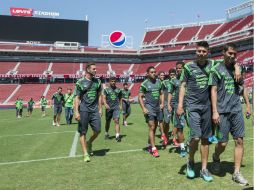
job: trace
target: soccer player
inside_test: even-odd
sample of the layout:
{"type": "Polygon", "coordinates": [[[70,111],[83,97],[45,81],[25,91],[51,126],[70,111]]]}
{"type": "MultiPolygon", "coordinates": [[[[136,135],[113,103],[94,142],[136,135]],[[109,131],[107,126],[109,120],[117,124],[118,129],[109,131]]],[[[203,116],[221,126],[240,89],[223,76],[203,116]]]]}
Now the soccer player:
{"type": "MultiPolygon", "coordinates": [[[[178,142],[180,146],[180,155],[181,157],[185,157],[186,156],[186,152],[184,142],[184,137],[183,130],[185,123],[185,114],[184,114],[179,117],[178,116],[176,113],[177,107],[178,106],[179,90],[181,82],[180,83],[180,78],[183,66],[184,66],[184,62],[180,61],[179,60],[176,64],[177,76],[172,78],[170,81],[169,91],[168,98],[168,106],[169,110],[173,110],[172,113],[174,129],[175,127],[177,130],[177,136],[178,142]],[[174,108],[171,108],[171,104],[172,106],[174,108]]],[[[184,111],[185,109],[185,104],[184,106],[184,111]]]]}
{"type": "Polygon", "coordinates": [[[80,135],[80,141],[82,149],[84,156],[84,162],[89,162],[90,158],[93,154],[92,145],[93,141],[97,138],[101,130],[101,119],[102,113],[101,94],[102,88],[100,79],[95,78],[96,72],[96,65],[93,63],[88,63],[86,66],[86,72],[85,76],[77,81],[75,89],[75,95],[74,106],[75,118],[78,122],[78,131],[80,135]],[[89,123],[93,132],[89,140],[86,143],[86,135],[88,128],[89,123]]]}
{"type": "Polygon", "coordinates": [[[164,102],[164,94],[162,88],[161,81],[158,79],[156,79],[156,72],[155,67],[151,66],[147,68],[147,79],[143,82],[142,83],[140,87],[138,99],[147,123],[148,123],[149,130],[148,143],[148,150],[152,155],[154,157],[159,157],[159,154],[157,149],[155,145],[155,134],[157,126],[159,121],[162,122],[163,120],[161,112],[162,108],[163,110],[164,102]],[[145,101],[142,99],[145,98],[145,101]]]}
{"type": "Polygon", "coordinates": [[[46,115],[46,107],[48,102],[46,98],[43,96],[41,96],[40,102],[42,114],[42,117],[45,117],[46,115]]]}
{"type": "Polygon", "coordinates": [[[122,94],[122,103],[123,119],[123,125],[126,126],[128,125],[127,120],[127,119],[129,116],[131,112],[131,105],[132,99],[130,97],[131,93],[129,89],[128,88],[128,83],[124,83],[123,85],[122,94]]]}
{"type": "Polygon", "coordinates": [[[17,98],[15,102],[16,112],[16,116],[17,118],[21,118],[22,117],[23,103],[21,98],[17,98]]]}
{"type": "Polygon", "coordinates": [[[112,117],[113,118],[115,125],[115,134],[116,132],[115,138],[117,142],[121,142],[120,129],[119,121],[120,115],[120,110],[122,110],[121,105],[122,105],[121,100],[122,102],[122,90],[117,87],[116,86],[116,78],[114,77],[110,77],[109,82],[109,87],[105,88],[103,94],[103,100],[106,110],[106,114],[105,133],[105,138],[106,140],[109,139],[109,130],[112,117]]]}
{"type": "Polygon", "coordinates": [[[64,95],[64,99],[65,105],[64,103],[65,111],[65,116],[67,125],[69,125],[69,127],[71,123],[72,125],[73,111],[73,104],[75,96],[74,95],[72,92],[72,89],[70,88],[67,89],[67,94],[64,95]]]}
{"type": "Polygon", "coordinates": [[[190,129],[190,136],[191,140],[189,146],[189,156],[187,164],[187,178],[195,178],[194,165],[194,157],[195,153],[198,148],[199,142],[201,138],[201,144],[200,148],[202,168],[200,172],[200,177],[202,177],[205,181],[209,182],[213,180],[213,178],[210,174],[207,169],[207,165],[209,150],[209,146],[208,137],[212,135],[211,122],[211,117],[210,96],[208,82],[209,73],[212,66],[212,61],[207,58],[209,49],[209,45],[206,41],[202,41],[197,43],[196,50],[196,60],[195,60],[184,65],[180,80],[181,80],[181,85],[179,95],[179,101],[178,105],[177,112],[178,117],[182,117],[184,113],[184,109],[183,107],[185,91],[188,90],[185,97],[186,101],[186,111],[188,115],[188,121],[190,129]]]}
{"type": "Polygon", "coordinates": [[[161,139],[163,140],[162,145],[165,149],[168,143],[168,139],[169,125],[171,117],[171,111],[168,110],[168,91],[170,78],[166,79],[165,78],[165,73],[162,71],[161,70],[158,74],[159,77],[162,84],[162,88],[164,95],[164,106],[162,112],[163,118],[163,122],[159,123],[161,132],[161,139]]]}
{"type": "Polygon", "coordinates": [[[27,104],[27,109],[28,113],[27,117],[30,117],[32,115],[34,104],[35,106],[35,103],[33,99],[34,98],[30,98],[30,99],[27,104]]]}
{"type": "MultiPolygon", "coordinates": [[[[223,50],[224,59],[218,64],[211,69],[209,81],[209,85],[211,85],[212,117],[213,121],[217,126],[218,135],[219,141],[216,145],[214,154],[213,155],[213,161],[214,165],[213,169],[214,173],[219,174],[221,170],[220,161],[220,156],[224,151],[227,145],[230,132],[235,142],[234,161],[234,172],[232,177],[233,181],[234,181],[244,186],[248,185],[248,181],[244,178],[240,172],[240,170],[244,149],[243,142],[243,138],[245,133],[244,126],[244,121],[242,112],[242,108],[240,99],[240,95],[237,90],[238,86],[243,84],[243,80],[237,83],[234,80],[234,68],[237,51],[236,44],[230,43],[226,44],[223,50]]],[[[247,102],[247,114],[250,114],[250,106],[247,102]]]]}
{"type": "Polygon", "coordinates": [[[62,107],[64,104],[64,97],[62,93],[62,87],[58,87],[58,88],[57,92],[53,94],[52,98],[54,106],[54,113],[53,124],[51,125],[55,126],[60,127],[60,120],[62,111],[62,107]]]}

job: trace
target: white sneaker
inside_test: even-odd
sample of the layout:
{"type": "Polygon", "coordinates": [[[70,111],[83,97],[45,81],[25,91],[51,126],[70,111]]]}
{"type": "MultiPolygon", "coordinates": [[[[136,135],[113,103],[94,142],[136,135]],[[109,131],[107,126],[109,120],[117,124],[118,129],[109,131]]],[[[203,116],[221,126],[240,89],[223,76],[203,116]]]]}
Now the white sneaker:
{"type": "Polygon", "coordinates": [[[56,123],[53,121],[52,125],[55,126],[56,126],[56,123]]]}
{"type": "Polygon", "coordinates": [[[124,126],[127,126],[128,125],[127,121],[124,121],[124,126]]]}
{"type": "Polygon", "coordinates": [[[56,127],[60,127],[60,124],[59,123],[55,124],[58,126],[56,127]]]}

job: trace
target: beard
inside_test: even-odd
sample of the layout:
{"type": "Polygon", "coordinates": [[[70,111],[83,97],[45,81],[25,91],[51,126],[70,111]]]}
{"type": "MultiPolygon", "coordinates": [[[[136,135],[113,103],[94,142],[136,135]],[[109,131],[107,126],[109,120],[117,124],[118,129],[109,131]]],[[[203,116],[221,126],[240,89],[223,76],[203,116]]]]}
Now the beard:
{"type": "Polygon", "coordinates": [[[205,65],[207,61],[207,56],[197,56],[197,63],[201,65],[205,65]]]}
{"type": "Polygon", "coordinates": [[[228,56],[224,56],[224,60],[225,64],[229,66],[233,66],[235,63],[235,58],[230,57],[228,56]]]}

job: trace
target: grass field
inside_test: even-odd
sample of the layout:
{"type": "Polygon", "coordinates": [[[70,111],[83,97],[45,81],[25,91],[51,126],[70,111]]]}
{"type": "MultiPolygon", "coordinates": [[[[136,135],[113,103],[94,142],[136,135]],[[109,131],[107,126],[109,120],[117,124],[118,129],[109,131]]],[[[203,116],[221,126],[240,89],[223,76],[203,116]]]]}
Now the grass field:
{"type": "MultiPolygon", "coordinates": [[[[160,157],[156,159],[141,149],[145,147],[147,139],[147,130],[142,113],[138,105],[133,105],[128,127],[121,127],[121,133],[123,136],[122,142],[118,143],[113,139],[106,141],[104,139],[104,117],[102,120],[102,133],[95,142],[93,147],[95,154],[91,159],[91,163],[84,163],[81,156],[82,152],[79,142],[73,143],[76,131],[77,124],[74,124],[70,127],[64,124],[64,117],[62,117],[62,124],[60,128],[52,127],[52,110],[48,110],[48,116],[42,119],[40,115],[40,110],[36,109],[31,118],[16,119],[15,114],[15,110],[0,110],[0,190],[11,190],[15,189],[24,190],[39,190],[43,189],[64,190],[73,190],[80,189],[85,190],[94,189],[98,190],[117,189],[130,189],[134,190],[139,189],[145,190],[154,189],[167,189],[182,190],[203,189],[207,190],[228,189],[232,190],[243,188],[231,181],[231,177],[233,170],[233,152],[234,144],[231,140],[221,158],[223,166],[223,171],[221,176],[214,176],[214,181],[210,183],[206,183],[199,176],[192,180],[187,179],[185,173],[185,168],[186,158],[180,158],[179,155],[170,144],[166,150],[159,150],[160,157]],[[71,157],[71,150],[74,150],[75,157],[71,157]]],[[[248,180],[250,185],[244,189],[253,189],[253,135],[252,118],[246,121],[245,153],[243,163],[241,170],[243,174],[248,180]]],[[[199,152],[196,153],[196,176],[198,176],[201,165],[199,152]]],[[[210,145],[210,159],[214,149],[214,145],[210,145]]],[[[114,128],[111,124],[110,135],[114,135],[114,128]]],[[[159,144],[160,139],[156,137],[156,144],[159,144]]],[[[211,168],[211,158],[209,161],[209,168],[211,168]]]]}

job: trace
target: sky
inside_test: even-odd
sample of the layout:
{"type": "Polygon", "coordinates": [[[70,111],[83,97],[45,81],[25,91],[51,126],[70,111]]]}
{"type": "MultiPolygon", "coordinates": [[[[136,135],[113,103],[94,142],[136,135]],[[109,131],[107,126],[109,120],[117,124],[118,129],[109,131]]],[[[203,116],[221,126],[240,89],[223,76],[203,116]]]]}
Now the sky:
{"type": "Polygon", "coordinates": [[[155,27],[166,26],[190,23],[201,21],[206,21],[222,19],[226,19],[226,9],[247,2],[243,0],[165,0],[87,0],[0,0],[0,15],[10,15],[9,7],[30,8],[37,10],[59,12],[61,16],[57,18],[84,20],[87,14],[89,22],[89,46],[101,46],[101,35],[108,35],[115,30],[119,30],[124,32],[126,36],[133,36],[133,48],[139,48],[143,38],[146,27],[155,27]]]}

